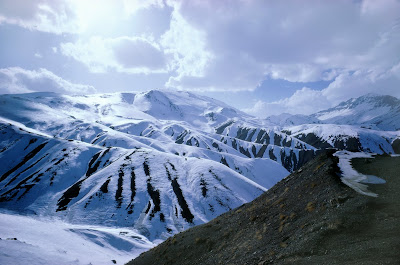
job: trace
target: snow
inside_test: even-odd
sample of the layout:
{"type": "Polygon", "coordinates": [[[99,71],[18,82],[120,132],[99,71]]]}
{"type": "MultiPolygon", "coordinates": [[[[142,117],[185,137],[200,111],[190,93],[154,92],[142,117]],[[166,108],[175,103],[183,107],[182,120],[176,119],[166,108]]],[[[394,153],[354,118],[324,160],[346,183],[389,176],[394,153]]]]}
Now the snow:
{"type": "Polygon", "coordinates": [[[126,228],[122,227],[114,228],[89,225],[73,225],[57,219],[52,219],[40,217],[24,216],[3,212],[0,215],[0,264],[30,265],[55,264],[65,265],[69,264],[84,265],[90,264],[109,265],[114,264],[111,260],[115,260],[117,264],[123,264],[136,257],[142,252],[154,247],[156,244],[149,241],[132,228],[126,228]],[[18,240],[10,240],[14,238],[18,240]]]}
{"type": "MultiPolygon", "coordinates": [[[[195,225],[206,222],[229,210],[254,199],[289,173],[278,163],[269,159],[252,159],[227,153],[223,154],[203,148],[172,143],[164,149],[174,147],[181,151],[185,150],[185,156],[157,150],[149,146],[132,149],[117,147],[107,148],[87,143],[46,137],[22,132],[14,125],[1,126],[0,149],[5,148],[0,154],[0,159],[8,159],[8,165],[0,169],[0,175],[4,175],[4,180],[0,195],[7,199],[1,203],[3,207],[23,212],[35,213],[50,216],[56,216],[74,224],[81,223],[123,227],[128,225],[134,227],[151,240],[164,239],[172,235],[166,232],[167,228],[176,233],[195,225]],[[194,217],[192,225],[174,210],[182,207],[176,197],[166,167],[168,167],[169,173],[175,177],[188,206],[194,217]],[[67,201],[67,209],[63,211],[56,211],[60,200],[75,183],[79,183],[79,192],[67,201]],[[160,195],[160,209],[156,216],[151,216],[156,204],[148,193],[148,182],[160,195]],[[21,153],[30,152],[43,143],[47,144],[27,163],[20,164],[21,153]],[[91,163],[99,165],[96,171],[88,175],[87,166],[95,155],[99,156],[91,163]],[[201,179],[207,186],[207,195],[202,195],[201,179]],[[231,168],[219,163],[223,156],[227,160],[231,168]],[[134,191],[131,186],[131,176],[133,171],[135,176],[134,191]],[[120,202],[116,201],[117,189],[121,189],[120,202]],[[108,192],[103,192],[101,187],[107,182],[108,192]],[[144,164],[148,164],[150,175],[146,175],[144,164]],[[130,213],[128,208],[132,201],[134,195],[132,213],[130,213]],[[8,176],[3,174],[13,169],[14,173],[8,176]],[[24,195],[24,191],[29,188],[29,192],[24,195]],[[161,222],[161,213],[165,221],[161,222]],[[16,165],[20,166],[14,170],[16,165]]],[[[119,140],[113,144],[122,145],[120,138],[115,138],[119,140]]]]}
{"type": "Polygon", "coordinates": [[[0,123],[12,125],[12,126],[20,128],[25,131],[29,133],[31,133],[39,135],[46,137],[51,137],[51,136],[47,134],[37,130],[27,127],[23,124],[19,122],[14,121],[0,116],[0,123]]]}
{"type": "Polygon", "coordinates": [[[341,178],[342,182],[361,194],[374,197],[377,197],[378,195],[368,190],[368,186],[365,184],[382,184],[386,183],[386,181],[378,177],[371,175],[365,175],[358,172],[352,167],[351,163],[351,159],[356,158],[372,158],[374,154],[368,153],[357,152],[341,151],[337,151],[334,155],[338,157],[339,161],[338,166],[342,172],[342,176],[341,178]]]}

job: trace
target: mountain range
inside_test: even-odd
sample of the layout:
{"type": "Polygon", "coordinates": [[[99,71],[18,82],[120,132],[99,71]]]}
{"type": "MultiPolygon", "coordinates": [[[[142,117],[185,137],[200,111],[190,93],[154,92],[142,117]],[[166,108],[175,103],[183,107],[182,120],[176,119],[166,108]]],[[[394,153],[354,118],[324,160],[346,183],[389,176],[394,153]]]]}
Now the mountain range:
{"type": "Polygon", "coordinates": [[[400,102],[397,98],[370,94],[344,102],[335,107],[308,116],[287,114],[258,119],[214,99],[187,92],[152,90],[147,92],[100,94],[81,96],[64,95],[53,93],[41,93],[0,95],[0,204],[0,208],[31,216],[35,215],[55,217],[70,223],[101,225],[111,227],[130,227],[150,241],[163,240],[183,230],[207,222],[224,213],[254,199],[312,159],[322,150],[329,148],[378,153],[400,153],[400,102]]]}

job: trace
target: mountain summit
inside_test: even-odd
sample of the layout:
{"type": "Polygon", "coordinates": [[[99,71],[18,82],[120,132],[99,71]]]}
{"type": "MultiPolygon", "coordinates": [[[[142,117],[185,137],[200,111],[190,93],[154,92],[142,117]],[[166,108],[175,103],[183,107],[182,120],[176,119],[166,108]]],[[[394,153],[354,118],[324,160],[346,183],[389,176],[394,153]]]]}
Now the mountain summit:
{"type": "Polygon", "coordinates": [[[358,125],[369,126],[369,128],[376,128],[382,130],[400,130],[400,100],[394,97],[386,95],[368,94],[358,98],[354,98],[341,103],[335,107],[317,113],[310,116],[317,118],[325,123],[358,125]]]}
{"type": "Polygon", "coordinates": [[[316,113],[311,115],[288,114],[274,115],[266,118],[266,121],[273,125],[285,127],[295,126],[305,124],[326,124],[349,125],[357,125],[361,127],[378,130],[389,131],[395,131],[400,129],[400,100],[395,97],[387,95],[380,95],[371,93],[357,98],[353,98],[341,103],[336,106],[316,113]]]}

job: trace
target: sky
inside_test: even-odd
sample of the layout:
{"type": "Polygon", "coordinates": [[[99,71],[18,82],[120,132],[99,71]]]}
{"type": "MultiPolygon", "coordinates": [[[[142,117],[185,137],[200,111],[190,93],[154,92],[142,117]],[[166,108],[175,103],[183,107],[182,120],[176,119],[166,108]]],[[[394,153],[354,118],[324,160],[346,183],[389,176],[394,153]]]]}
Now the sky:
{"type": "Polygon", "coordinates": [[[36,0],[0,0],[0,94],[48,91],[70,94],[108,93],[123,91],[146,91],[152,89],[185,90],[216,98],[258,117],[264,117],[281,113],[308,114],[334,106],[344,100],[370,93],[385,94],[400,97],[400,0],[286,0],[282,1],[264,0],[36,0]]]}

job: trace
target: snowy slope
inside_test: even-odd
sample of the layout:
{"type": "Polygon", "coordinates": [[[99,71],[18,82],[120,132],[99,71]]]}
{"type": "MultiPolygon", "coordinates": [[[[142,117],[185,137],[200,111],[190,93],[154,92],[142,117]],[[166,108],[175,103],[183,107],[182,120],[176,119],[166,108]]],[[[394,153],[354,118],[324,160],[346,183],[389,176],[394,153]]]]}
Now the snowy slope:
{"type": "Polygon", "coordinates": [[[132,228],[126,227],[114,228],[91,225],[73,225],[56,219],[22,216],[9,213],[0,213],[0,264],[29,265],[57,264],[61,265],[82,264],[110,265],[113,264],[113,260],[118,264],[124,264],[141,253],[157,245],[149,241],[132,228]]]}
{"type": "Polygon", "coordinates": [[[287,171],[271,160],[255,161],[246,158],[240,161],[243,165],[242,170],[250,171],[250,179],[220,163],[207,159],[179,156],[147,148],[127,149],[117,147],[107,148],[72,140],[67,140],[45,137],[9,124],[2,124],[0,130],[1,134],[0,159],[7,162],[0,170],[0,205],[5,208],[20,212],[58,216],[70,222],[117,226],[133,226],[150,239],[163,238],[194,225],[206,222],[220,214],[253,199],[286,175],[287,171]],[[25,152],[26,156],[19,156],[25,152]]]}

